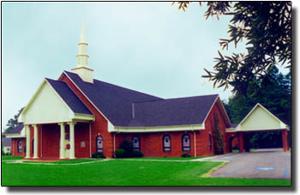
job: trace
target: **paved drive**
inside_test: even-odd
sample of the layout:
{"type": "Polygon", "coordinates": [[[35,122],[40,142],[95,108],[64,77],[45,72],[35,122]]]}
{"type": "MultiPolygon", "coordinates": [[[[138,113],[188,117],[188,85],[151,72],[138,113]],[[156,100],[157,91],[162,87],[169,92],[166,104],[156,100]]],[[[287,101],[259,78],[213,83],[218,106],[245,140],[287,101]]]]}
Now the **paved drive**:
{"type": "Polygon", "coordinates": [[[213,157],[211,160],[214,161],[230,161],[226,165],[217,170],[210,175],[213,177],[228,177],[251,178],[290,178],[291,170],[291,156],[290,152],[276,151],[259,151],[261,152],[239,153],[232,153],[213,157]]]}

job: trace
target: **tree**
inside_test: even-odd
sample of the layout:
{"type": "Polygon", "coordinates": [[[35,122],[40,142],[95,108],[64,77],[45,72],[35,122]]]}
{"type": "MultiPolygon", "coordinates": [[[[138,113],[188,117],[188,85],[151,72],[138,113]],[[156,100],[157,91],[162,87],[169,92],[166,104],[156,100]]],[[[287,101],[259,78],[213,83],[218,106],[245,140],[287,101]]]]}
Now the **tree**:
{"type": "Polygon", "coordinates": [[[213,140],[214,152],[216,154],[223,154],[224,152],[224,142],[223,137],[221,133],[221,131],[219,127],[219,120],[217,116],[218,115],[214,115],[214,122],[212,134],[213,138],[214,142],[213,140]]]}
{"type": "MultiPolygon", "coordinates": [[[[260,103],[283,121],[290,126],[291,124],[291,83],[290,74],[286,75],[281,74],[276,66],[269,68],[269,69],[266,75],[260,83],[256,80],[250,81],[248,89],[247,94],[243,95],[237,94],[231,98],[229,100],[228,104],[225,103],[225,107],[233,123],[239,123],[253,107],[256,103],[260,103]]],[[[248,146],[256,148],[257,146],[264,147],[281,147],[281,132],[279,131],[275,132],[271,131],[262,133],[256,132],[249,133],[248,137],[246,142],[248,146]]]]}
{"type": "Polygon", "coordinates": [[[283,75],[278,69],[275,65],[274,67],[269,68],[265,77],[260,81],[256,80],[252,80],[249,84],[247,92],[245,95],[237,94],[229,99],[228,104],[225,106],[233,123],[239,123],[253,107],[256,103],[260,103],[264,106],[274,114],[286,123],[290,125],[291,123],[291,82],[290,75],[283,75]]]}
{"type": "Polygon", "coordinates": [[[14,115],[14,117],[8,120],[7,125],[6,123],[7,129],[11,128],[15,128],[18,124],[18,118],[23,109],[24,108],[20,109],[16,115],[14,115]]]}
{"type": "MultiPolygon", "coordinates": [[[[205,14],[206,18],[217,16],[217,18],[224,15],[232,16],[228,29],[229,37],[220,39],[220,45],[221,49],[228,49],[229,44],[233,44],[235,47],[244,40],[246,45],[247,53],[234,53],[230,56],[224,56],[219,50],[216,58],[216,63],[213,67],[214,70],[205,70],[207,74],[202,76],[214,82],[214,86],[227,88],[231,85],[233,93],[247,94],[248,84],[254,80],[262,80],[266,75],[269,68],[279,64],[290,70],[292,61],[292,11],[291,2],[206,2],[207,8],[205,14]]],[[[179,9],[185,11],[191,2],[178,2],[179,9]]],[[[200,5],[204,4],[202,1],[200,5]]]]}

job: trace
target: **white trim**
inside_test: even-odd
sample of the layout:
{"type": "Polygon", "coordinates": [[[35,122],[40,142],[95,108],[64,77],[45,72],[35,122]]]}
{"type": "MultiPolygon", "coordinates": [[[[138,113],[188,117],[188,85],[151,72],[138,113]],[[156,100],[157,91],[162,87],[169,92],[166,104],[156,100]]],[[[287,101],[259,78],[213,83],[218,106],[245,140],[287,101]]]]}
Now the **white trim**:
{"type": "Polygon", "coordinates": [[[253,129],[239,130],[241,129],[235,130],[227,130],[226,128],[226,133],[242,132],[257,131],[276,131],[289,130],[286,128],[275,128],[277,129],[272,128],[270,129],[253,129]]]}
{"type": "Polygon", "coordinates": [[[3,135],[4,135],[8,138],[25,138],[26,136],[18,134],[19,133],[9,134],[3,133],[3,135]]]}
{"type": "Polygon", "coordinates": [[[217,94],[217,96],[210,108],[206,116],[203,121],[203,123],[204,125],[209,115],[212,110],[213,107],[217,101],[219,96],[217,94]]]}
{"type": "Polygon", "coordinates": [[[189,131],[200,130],[204,130],[205,128],[203,124],[194,124],[192,125],[187,125],[169,126],[162,126],[144,127],[115,127],[115,132],[133,133],[137,133],[137,132],[141,133],[156,132],[164,132],[183,131],[189,131]]]}
{"type": "MultiPolygon", "coordinates": [[[[49,86],[50,90],[52,90],[55,95],[59,100],[67,109],[69,113],[68,116],[69,119],[65,121],[56,121],[52,123],[69,122],[75,119],[82,120],[95,120],[95,117],[92,115],[79,113],[75,113],[69,106],[62,98],[51,84],[51,83],[46,80],[48,79],[44,79],[41,83],[37,90],[36,90],[34,94],[27,105],[26,106],[22,111],[18,119],[18,121],[21,121],[25,124],[23,125],[28,124],[23,120],[25,114],[32,104],[36,98],[37,96],[41,91],[44,86],[47,85],[49,86]]],[[[30,123],[33,124],[44,124],[44,122],[40,122],[38,123],[30,123]]],[[[47,123],[49,123],[48,121],[47,123]]]]}
{"type": "MultiPolygon", "coordinates": [[[[74,85],[81,93],[93,106],[108,122],[109,123],[113,124],[108,120],[108,119],[95,105],[87,96],[76,84],[68,75],[68,72],[67,74],[65,70],[63,73],[63,75],[64,73],[66,77],[69,78],[69,79],[74,85]]],[[[75,74],[77,73],[72,73],[75,74]]]]}
{"type": "Polygon", "coordinates": [[[93,115],[85,114],[81,114],[75,113],[74,118],[71,119],[76,120],[86,120],[91,121],[89,120],[95,121],[95,117],[93,115]]]}
{"type": "Polygon", "coordinates": [[[48,79],[44,79],[46,82],[54,92],[56,95],[60,100],[68,109],[73,115],[71,118],[74,118],[75,114],[75,113],[68,105],[62,98],[54,88],[47,80],[48,79]]]}
{"type": "Polygon", "coordinates": [[[95,117],[93,115],[80,113],[75,113],[63,99],[53,87],[51,84],[52,83],[50,83],[45,79],[46,81],[50,86],[53,90],[54,92],[58,97],[64,105],[68,107],[69,111],[71,111],[72,114],[73,112],[73,117],[71,118],[72,120],[75,119],[91,120],[95,120],[95,117]]]}
{"type": "MultiPolygon", "coordinates": [[[[212,105],[210,108],[210,109],[205,118],[203,121],[204,126],[206,122],[206,121],[212,110],[214,106],[217,102],[218,100],[222,101],[221,100],[219,96],[218,94],[212,105]]],[[[227,119],[229,123],[230,125],[231,123],[230,118],[229,117],[224,106],[222,102],[221,103],[221,104],[227,119]]]]}
{"type": "Polygon", "coordinates": [[[224,106],[224,105],[222,101],[219,96],[217,97],[220,99],[221,105],[225,114],[227,119],[229,123],[230,126],[231,124],[231,122],[230,117],[229,117],[225,107],[224,106]]]}
{"type": "Polygon", "coordinates": [[[36,159],[38,158],[38,129],[37,125],[33,125],[34,137],[33,142],[34,140],[33,147],[33,158],[36,159]]]}
{"type": "MultiPolygon", "coordinates": [[[[243,119],[236,127],[235,129],[240,129],[241,126],[245,121],[254,111],[257,107],[260,107],[269,114],[276,120],[279,122],[281,127],[288,130],[289,128],[287,127],[289,126],[284,123],[277,117],[267,109],[259,103],[257,103],[250,111],[243,119]]],[[[250,129],[249,131],[251,131],[250,129]]]]}
{"type": "Polygon", "coordinates": [[[29,101],[21,112],[18,118],[19,123],[21,120],[23,123],[23,114],[27,111],[29,107],[33,102],[36,97],[43,86],[45,84],[46,80],[45,78],[38,87],[37,89],[29,101]]]}

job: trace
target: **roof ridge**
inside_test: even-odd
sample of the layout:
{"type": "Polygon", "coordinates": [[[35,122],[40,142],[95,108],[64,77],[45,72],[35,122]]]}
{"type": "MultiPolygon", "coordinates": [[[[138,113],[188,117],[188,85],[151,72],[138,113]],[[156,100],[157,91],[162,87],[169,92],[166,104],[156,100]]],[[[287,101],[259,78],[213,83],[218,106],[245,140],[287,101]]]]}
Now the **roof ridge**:
{"type": "MultiPolygon", "coordinates": [[[[104,84],[110,85],[116,87],[126,90],[132,91],[138,93],[150,96],[161,99],[163,99],[163,98],[156,96],[143,92],[132,89],[125,87],[115,84],[114,84],[104,81],[96,79],[93,80],[99,82],[100,82],[104,84]]],[[[75,73],[64,70],[64,72],[66,72],[68,74],[73,74],[78,75],[75,73]]],[[[93,84],[91,83],[90,83],[88,84],[93,84]]]]}
{"type": "Polygon", "coordinates": [[[217,97],[220,95],[216,94],[211,94],[213,95],[208,95],[192,96],[183,97],[175,98],[171,98],[161,99],[148,101],[134,102],[132,102],[137,104],[140,103],[146,103],[150,102],[148,103],[161,101],[176,100],[188,99],[193,98],[208,97],[217,96],[217,97]]]}

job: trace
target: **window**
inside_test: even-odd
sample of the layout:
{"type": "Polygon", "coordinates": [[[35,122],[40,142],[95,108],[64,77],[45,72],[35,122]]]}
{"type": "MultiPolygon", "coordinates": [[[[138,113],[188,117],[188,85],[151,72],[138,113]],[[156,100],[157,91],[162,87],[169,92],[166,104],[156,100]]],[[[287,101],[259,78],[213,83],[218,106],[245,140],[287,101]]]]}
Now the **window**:
{"type": "Polygon", "coordinates": [[[140,140],[138,136],[134,136],[132,139],[133,149],[135,151],[140,151],[140,140]]]}
{"type": "Polygon", "coordinates": [[[18,140],[17,145],[17,149],[18,153],[22,153],[23,151],[23,144],[22,140],[18,140]]]}
{"type": "Polygon", "coordinates": [[[102,136],[98,135],[96,138],[96,151],[102,153],[103,151],[103,140],[102,136]]]}
{"type": "Polygon", "coordinates": [[[187,134],[183,134],[182,139],[182,150],[185,151],[190,151],[191,147],[190,136],[187,134]]]}
{"type": "Polygon", "coordinates": [[[171,151],[171,139],[169,135],[164,135],[163,138],[163,150],[166,152],[171,151]]]}

